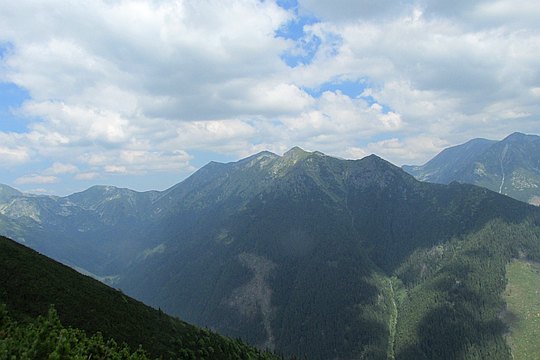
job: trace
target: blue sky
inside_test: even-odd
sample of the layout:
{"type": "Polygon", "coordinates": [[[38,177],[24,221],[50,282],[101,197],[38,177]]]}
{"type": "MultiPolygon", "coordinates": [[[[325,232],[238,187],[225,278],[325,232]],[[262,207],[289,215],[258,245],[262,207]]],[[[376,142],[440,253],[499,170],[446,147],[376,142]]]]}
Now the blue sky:
{"type": "Polygon", "coordinates": [[[2,128],[3,131],[17,132],[21,133],[27,130],[26,125],[26,119],[17,115],[17,110],[22,104],[26,100],[30,99],[29,94],[22,88],[12,83],[0,83],[0,117],[3,121],[2,128]]]}
{"type": "Polygon", "coordinates": [[[0,3],[0,150],[1,182],[28,192],[64,195],[101,183],[143,190],[164,189],[177,183],[209,161],[234,161],[265,149],[281,154],[295,145],[352,160],[374,153],[398,165],[423,163],[444,148],[477,137],[500,139],[513,132],[540,133],[540,45],[540,6],[528,0],[481,0],[446,3],[435,0],[408,0],[397,3],[387,0],[339,0],[332,2],[317,0],[232,0],[226,3],[214,0],[146,1],[125,0],[118,3],[102,0],[78,4],[57,0],[44,2],[22,1],[0,3]]]}

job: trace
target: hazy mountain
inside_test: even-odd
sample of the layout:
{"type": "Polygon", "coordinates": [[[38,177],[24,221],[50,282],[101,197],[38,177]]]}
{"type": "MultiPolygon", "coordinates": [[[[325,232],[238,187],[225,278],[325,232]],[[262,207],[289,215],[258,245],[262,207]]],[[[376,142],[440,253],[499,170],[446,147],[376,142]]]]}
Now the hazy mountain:
{"type": "Polygon", "coordinates": [[[0,202],[4,202],[8,201],[12,198],[15,197],[20,196],[23,194],[21,192],[6,185],[0,184],[0,202]]]}
{"type": "Polygon", "coordinates": [[[403,169],[413,175],[419,180],[447,184],[453,181],[475,184],[531,204],[540,205],[540,136],[515,133],[498,142],[482,139],[474,139],[464,144],[446,149],[422,166],[404,166],[403,169]]]}
{"type": "MultiPolygon", "coordinates": [[[[150,308],[118,291],[62,265],[4,237],[0,237],[0,304],[6,304],[10,315],[25,322],[38,315],[45,315],[50,305],[54,304],[63,325],[84,330],[90,335],[98,331],[108,338],[127,343],[134,351],[140,345],[154,358],[159,357],[163,358],[184,359],[194,358],[205,359],[236,359],[240,358],[261,359],[275,359],[279,358],[268,353],[263,353],[242,343],[196,327],[169,316],[158,310],[150,308]]],[[[14,329],[4,328],[6,319],[2,318],[0,336],[0,348],[5,351],[18,344],[3,343],[7,331],[9,334],[14,329]]],[[[37,337],[45,343],[47,335],[37,337]]],[[[93,351],[99,352],[97,348],[93,351]]]]}
{"type": "MultiPolygon", "coordinates": [[[[130,295],[189,321],[285,354],[294,354],[314,359],[434,359],[477,358],[510,359],[510,350],[504,339],[506,328],[498,316],[504,305],[500,296],[504,290],[505,264],[514,256],[540,259],[540,210],[483,188],[465,184],[443,185],[419,182],[399,168],[373,155],[360,160],[340,160],[317,152],[311,153],[295,147],[282,156],[263,152],[233,163],[210,163],[179,184],[163,192],[143,193],[98,189],[77,198],[51,198],[39,201],[73,204],[71,224],[86,221],[88,231],[65,227],[72,240],[62,233],[63,242],[72,244],[73,250],[62,250],[74,260],[84,244],[87,263],[73,263],[87,269],[97,260],[103,269],[114,269],[116,284],[130,295]],[[110,264],[104,264],[99,255],[105,247],[110,264]]],[[[48,225],[40,231],[52,239],[62,228],[48,225]]],[[[9,221],[33,218],[6,212],[9,221]]],[[[35,202],[34,197],[22,196],[35,202]]]]}
{"type": "Polygon", "coordinates": [[[159,192],[147,192],[141,193],[126,189],[121,189],[109,186],[95,186],[85,191],[64,197],[24,194],[3,185],[0,189],[0,226],[3,222],[2,234],[9,236],[45,254],[63,262],[100,275],[116,274],[134,258],[143,254],[146,246],[152,246],[152,237],[148,236],[153,230],[153,225],[156,215],[153,211],[152,203],[156,200],[159,192]]]}

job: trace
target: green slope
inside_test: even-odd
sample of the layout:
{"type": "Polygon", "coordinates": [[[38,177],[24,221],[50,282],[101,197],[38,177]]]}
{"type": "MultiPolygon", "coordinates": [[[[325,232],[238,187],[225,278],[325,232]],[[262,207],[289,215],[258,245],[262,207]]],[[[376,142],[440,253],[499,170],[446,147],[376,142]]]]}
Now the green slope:
{"type": "Polygon", "coordinates": [[[188,358],[192,355],[197,358],[250,359],[272,359],[277,357],[267,353],[263,353],[236,340],[229,339],[204,329],[198,328],[171,317],[158,310],[153,309],[91,278],[84,276],[9,239],[0,236],[0,302],[5,303],[11,316],[20,321],[28,321],[37,316],[47,314],[50,305],[54,304],[63,325],[85,330],[89,335],[100,331],[107,338],[113,338],[117,341],[126,343],[135,349],[140,345],[152,356],[161,356],[165,358],[188,358]]]}
{"type": "MultiPolygon", "coordinates": [[[[508,223],[497,220],[489,223],[481,229],[466,236],[432,248],[418,251],[405,262],[397,272],[406,289],[406,296],[400,301],[395,348],[398,355],[395,359],[511,359],[510,349],[505,340],[506,326],[501,320],[501,313],[505,306],[503,296],[506,284],[506,264],[522,252],[528,252],[531,258],[539,258],[540,251],[540,229],[536,226],[532,226],[529,220],[519,223],[508,223]]],[[[537,359],[540,353],[535,353],[537,359]]]]}
{"type": "Polygon", "coordinates": [[[540,267],[538,263],[534,263],[521,260],[513,260],[507,267],[507,271],[508,283],[505,294],[505,299],[507,303],[507,307],[504,318],[510,327],[509,342],[512,350],[513,358],[517,360],[532,360],[540,357],[540,310],[540,267]]]}

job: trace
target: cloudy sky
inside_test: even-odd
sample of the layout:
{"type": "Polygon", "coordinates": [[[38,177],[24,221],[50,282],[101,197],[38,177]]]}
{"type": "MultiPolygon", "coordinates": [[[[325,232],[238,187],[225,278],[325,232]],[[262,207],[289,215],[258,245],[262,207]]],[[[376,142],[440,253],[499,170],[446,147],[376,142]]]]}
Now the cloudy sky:
{"type": "Polygon", "coordinates": [[[500,139],[515,131],[540,134],[540,2],[533,0],[225,0],[34,0],[0,1],[0,182],[25,191],[63,195],[97,184],[109,184],[143,190],[168,188],[211,160],[232,161],[265,149],[281,154],[294,145],[346,158],[360,158],[372,152],[398,165],[423,163],[443,148],[476,137],[500,139]]]}

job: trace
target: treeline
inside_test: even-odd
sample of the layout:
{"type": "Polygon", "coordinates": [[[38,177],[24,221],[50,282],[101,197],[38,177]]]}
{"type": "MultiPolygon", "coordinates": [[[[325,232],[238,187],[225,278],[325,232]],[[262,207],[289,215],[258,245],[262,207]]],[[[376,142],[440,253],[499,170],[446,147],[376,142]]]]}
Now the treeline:
{"type": "Polygon", "coordinates": [[[145,360],[149,358],[142,348],[132,352],[126,344],[119,345],[114,339],[105,340],[100,332],[90,337],[81,329],[67,328],[62,325],[55,310],[51,307],[47,316],[41,316],[28,323],[18,323],[10,318],[4,304],[0,304],[0,359],[18,359],[22,360],[31,359],[109,359],[113,360],[120,359],[145,360]]]}

